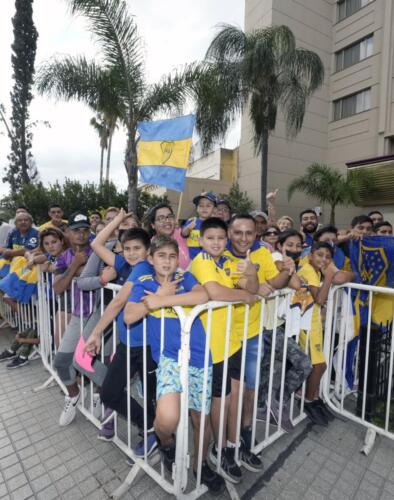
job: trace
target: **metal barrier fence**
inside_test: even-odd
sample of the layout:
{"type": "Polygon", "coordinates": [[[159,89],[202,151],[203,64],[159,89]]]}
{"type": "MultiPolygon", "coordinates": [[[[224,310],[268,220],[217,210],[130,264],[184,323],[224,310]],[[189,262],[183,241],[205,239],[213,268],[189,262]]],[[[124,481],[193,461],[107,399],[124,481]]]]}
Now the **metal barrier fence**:
{"type": "Polygon", "coordinates": [[[322,388],[324,399],[335,412],[369,429],[366,438],[365,447],[361,450],[368,454],[373,445],[376,432],[394,440],[393,368],[394,348],[393,336],[394,332],[393,306],[394,302],[394,289],[351,283],[331,288],[328,298],[325,331],[325,342],[324,349],[328,363],[328,369],[323,379],[322,388]],[[355,308],[361,302],[367,310],[362,321],[355,323],[355,308]],[[385,315],[385,323],[381,321],[373,315],[378,309],[385,315]]]}
{"type": "MultiPolygon", "coordinates": [[[[127,364],[127,398],[128,402],[126,419],[119,417],[115,412],[103,421],[105,410],[98,400],[99,388],[90,380],[86,386],[84,374],[81,380],[81,400],[79,409],[98,429],[110,419],[114,420],[114,435],[111,441],[133,461],[134,465],[121,487],[112,494],[115,498],[120,497],[131,485],[140,470],[147,474],[166,491],[178,497],[197,498],[208,490],[201,482],[201,475],[203,440],[207,423],[201,412],[199,428],[198,450],[194,450],[198,457],[195,480],[189,472],[193,452],[189,442],[188,372],[190,353],[189,342],[193,323],[205,313],[207,318],[202,408],[204,409],[208,379],[209,341],[213,331],[212,317],[213,311],[223,308],[227,310],[225,355],[220,413],[218,452],[216,470],[220,469],[222,448],[227,444],[222,442],[225,414],[225,382],[228,371],[228,360],[230,331],[235,304],[210,302],[194,308],[187,316],[181,307],[173,307],[179,319],[182,331],[182,341],[179,359],[181,380],[183,391],[180,396],[180,410],[176,441],[176,455],[172,473],[168,476],[157,454],[150,456],[137,456],[133,450],[137,436],[133,430],[130,399],[135,386],[130,378],[130,363],[127,364]]],[[[252,452],[258,454],[282,435],[284,431],[281,427],[284,391],[286,380],[286,361],[290,322],[286,323],[284,332],[278,326],[279,307],[285,317],[289,312],[292,291],[285,290],[261,301],[260,332],[264,329],[270,315],[272,324],[270,332],[272,347],[269,356],[269,378],[264,381],[267,391],[266,406],[262,408],[258,397],[261,386],[260,369],[264,351],[264,335],[258,335],[257,361],[254,385],[251,420],[252,434],[252,452]],[[274,391],[279,392],[279,410],[277,426],[271,424],[271,407],[274,391]],[[276,373],[280,369],[280,378],[276,373]]],[[[62,310],[68,311],[67,301],[73,302],[74,292],[72,287],[71,295],[64,293],[62,298],[54,295],[50,275],[43,275],[40,280],[38,296],[39,300],[40,350],[44,365],[51,375],[48,381],[40,387],[45,387],[55,380],[65,392],[64,386],[54,368],[54,360],[66,326],[66,318],[61,318],[58,313],[62,310]]],[[[244,400],[244,385],[240,385],[237,399],[234,403],[236,424],[235,457],[239,464],[240,438],[244,400]]],[[[147,450],[147,433],[146,353],[147,323],[145,318],[143,328],[144,336],[143,358],[144,362],[141,405],[144,411],[144,449],[147,450]]],[[[292,421],[295,426],[305,417],[303,411],[304,391],[303,387],[299,407],[295,402],[293,393],[289,404],[292,421]]],[[[250,306],[246,306],[242,347],[240,380],[244,379],[246,363],[247,329],[250,306]]],[[[90,315],[96,314],[97,322],[104,310],[104,289],[100,289],[99,312],[91,291],[89,297],[90,315]]],[[[110,354],[115,354],[117,342],[117,328],[114,320],[110,354]]],[[[232,498],[237,498],[236,488],[226,480],[226,485],[232,498]]],[[[161,329],[161,342],[165,335],[164,309],[162,310],[161,329]]],[[[120,287],[116,285],[110,285],[105,288],[115,296],[120,287]]],[[[81,317],[80,334],[87,338],[86,325],[81,317]]],[[[103,339],[101,354],[101,363],[106,361],[103,339]]],[[[128,346],[126,359],[130,359],[128,346]]]]}
{"type": "MultiPolygon", "coordinates": [[[[206,342],[201,406],[205,409],[209,366],[209,342],[217,327],[213,320],[214,312],[221,309],[226,312],[225,337],[225,354],[219,416],[216,469],[220,472],[222,451],[226,437],[223,432],[229,421],[226,411],[225,382],[229,367],[229,341],[236,303],[210,302],[193,308],[186,314],[182,307],[173,308],[181,324],[182,334],[179,361],[181,386],[179,421],[177,429],[175,462],[170,474],[166,473],[158,453],[148,456],[146,451],[148,431],[147,414],[147,320],[143,320],[143,362],[142,395],[137,395],[135,379],[131,379],[130,349],[128,341],[126,374],[127,412],[124,419],[115,412],[105,419],[106,412],[99,398],[100,388],[92,381],[81,375],[81,397],[79,410],[99,429],[112,418],[114,423],[113,443],[127,455],[134,464],[121,487],[112,494],[114,498],[120,497],[130,486],[141,470],[148,475],[166,491],[180,498],[197,498],[208,490],[201,480],[205,432],[208,423],[202,412],[197,427],[198,437],[195,448],[190,443],[188,378],[190,354],[190,340],[193,324],[205,314],[206,318],[206,342]],[[139,401],[143,411],[143,455],[136,455],[134,449],[138,436],[132,424],[131,397],[139,401]],[[190,472],[193,455],[197,456],[195,478],[190,472]]],[[[390,314],[385,324],[377,324],[374,311],[379,303],[392,308],[394,290],[351,283],[331,288],[327,304],[324,343],[324,350],[328,367],[322,381],[321,392],[326,402],[333,411],[367,428],[370,436],[377,433],[393,439],[394,417],[392,410],[394,347],[393,342],[394,322],[390,314]],[[356,293],[364,293],[363,301],[367,309],[366,320],[359,329],[354,322],[354,301],[356,293]]],[[[287,380],[286,360],[289,354],[288,342],[298,342],[298,338],[293,338],[290,307],[292,291],[283,290],[261,301],[260,323],[257,347],[257,361],[251,405],[251,452],[258,454],[285,433],[281,427],[287,380]],[[277,426],[271,423],[271,408],[276,397],[278,401],[277,426]],[[268,376],[261,372],[263,366],[268,367],[268,376]]],[[[54,361],[75,304],[75,281],[71,283],[71,290],[55,296],[51,274],[42,273],[39,280],[37,297],[26,305],[18,305],[16,313],[0,299],[0,312],[5,322],[22,332],[28,328],[37,328],[40,343],[35,350],[40,354],[44,367],[49,373],[49,378],[37,391],[56,383],[66,394],[66,389],[54,367],[54,361]]],[[[86,337],[103,314],[105,305],[104,293],[115,297],[120,287],[116,285],[110,285],[96,293],[89,292],[88,299],[80,297],[81,302],[89,300],[89,322],[80,316],[80,335],[86,337]]],[[[241,450],[240,446],[247,388],[241,383],[230,410],[233,433],[235,428],[235,458],[239,464],[241,450]]],[[[116,321],[113,320],[111,340],[102,341],[100,362],[105,366],[116,351],[118,341],[116,321]]],[[[296,425],[306,417],[303,411],[305,388],[303,383],[298,404],[293,392],[288,403],[292,423],[296,425]]],[[[244,380],[247,363],[247,329],[250,307],[245,305],[241,357],[240,380],[244,380]]],[[[237,490],[231,482],[225,482],[232,499],[237,497],[237,490]]],[[[165,337],[165,313],[161,311],[161,342],[165,337]]]]}

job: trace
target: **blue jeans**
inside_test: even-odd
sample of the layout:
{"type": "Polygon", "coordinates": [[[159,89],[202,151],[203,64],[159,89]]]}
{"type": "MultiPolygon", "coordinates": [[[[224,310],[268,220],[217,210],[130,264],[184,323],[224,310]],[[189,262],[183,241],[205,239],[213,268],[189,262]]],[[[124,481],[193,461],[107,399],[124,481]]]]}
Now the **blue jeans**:
{"type": "MultiPolygon", "coordinates": [[[[258,345],[260,335],[256,335],[256,336],[247,340],[246,345],[245,370],[245,384],[248,389],[254,389],[255,385],[257,365],[258,345]]],[[[264,352],[264,339],[262,339],[261,358],[263,358],[264,352]]]]}

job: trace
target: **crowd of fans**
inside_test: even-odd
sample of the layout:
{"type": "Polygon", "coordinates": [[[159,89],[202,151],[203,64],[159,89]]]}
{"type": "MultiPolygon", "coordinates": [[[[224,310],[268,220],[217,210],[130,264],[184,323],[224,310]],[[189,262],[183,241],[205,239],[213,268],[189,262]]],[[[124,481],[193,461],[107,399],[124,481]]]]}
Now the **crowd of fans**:
{"type": "MultiPolygon", "coordinates": [[[[307,297],[312,307],[311,327],[287,339],[286,365],[282,405],[280,409],[278,388],[274,389],[269,406],[273,418],[277,423],[281,411],[281,427],[289,433],[293,427],[288,406],[291,397],[306,382],[304,411],[315,424],[326,426],[333,417],[319,396],[319,384],[327,365],[323,351],[323,330],[324,308],[331,285],[345,283],[353,279],[348,250],[349,241],[368,235],[392,235],[392,225],[377,211],[355,217],[348,230],[339,230],[331,224],[320,228],[317,214],[313,209],[302,210],[297,223],[289,216],[276,217],[275,192],[268,194],[268,212],[234,213],[227,199],[218,199],[213,192],[204,192],[194,198],[196,215],[179,226],[171,206],[163,202],[151,209],[142,224],[135,216],[115,207],[86,214],[76,211],[65,219],[62,208],[55,203],[49,207],[49,221],[37,228],[26,207],[18,207],[14,220],[0,225],[0,247],[3,269],[19,256],[24,258],[28,269],[38,266],[50,276],[50,292],[63,298],[51,312],[54,317],[53,343],[56,348],[55,367],[68,392],[59,421],[60,426],[69,425],[74,420],[80,393],[74,356],[82,332],[85,353],[96,357],[116,320],[118,345],[99,387],[100,400],[106,409],[99,438],[110,441],[114,435],[114,411],[125,417],[130,404],[132,422],[143,434],[144,410],[135,398],[129,401],[126,393],[128,353],[131,378],[136,374],[146,382],[148,434],[134,449],[136,455],[151,454],[158,446],[166,469],[171,470],[175,457],[174,435],[179,421],[181,384],[178,357],[181,337],[180,324],[172,307],[181,305],[187,310],[211,300],[240,302],[249,305],[244,381],[240,381],[241,355],[244,333],[245,305],[234,306],[230,330],[227,377],[223,384],[227,308],[213,309],[211,323],[216,327],[211,331],[207,392],[203,399],[204,359],[208,315],[205,311],[193,324],[191,332],[189,371],[189,408],[198,446],[201,413],[206,416],[201,480],[214,494],[222,491],[224,478],[236,484],[242,479],[242,470],[235,459],[236,437],[236,417],[240,384],[244,383],[243,405],[239,459],[242,466],[255,472],[262,469],[261,458],[253,453],[251,428],[258,356],[258,338],[264,334],[258,397],[260,415],[267,412],[268,384],[274,325],[276,329],[275,352],[279,358],[283,355],[286,316],[275,317],[277,310],[267,303],[263,333],[260,327],[261,297],[268,297],[276,290],[291,288],[307,297]],[[115,297],[98,292],[110,282],[122,286],[115,297]],[[147,358],[144,375],[143,350],[143,318],[147,318],[147,358]],[[161,309],[164,308],[165,345],[161,346],[161,309]],[[225,414],[221,437],[219,424],[223,397],[225,414]],[[217,463],[220,454],[220,476],[208,463],[217,463]],[[92,290],[96,307],[92,307],[92,290]]],[[[15,340],[0,356],[8,369],[20,368],[28,363],[32,347],[39,342],[36,330],[32,328],[16,335],[15,340]]],[[[16,312],[18,299],[2,287],[4,301],[16,312]]]]}

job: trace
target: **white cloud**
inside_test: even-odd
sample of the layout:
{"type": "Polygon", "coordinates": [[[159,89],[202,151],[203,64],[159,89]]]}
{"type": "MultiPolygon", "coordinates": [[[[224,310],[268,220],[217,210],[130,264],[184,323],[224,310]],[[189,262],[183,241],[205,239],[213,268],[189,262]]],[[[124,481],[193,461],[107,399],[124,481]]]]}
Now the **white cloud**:
{"type": "MultiPolygon", "coordinates": [[[[148,80],[154,81],[181,64],[202,58],[215,30],[215,25],[223,22],[243,25],[244,6],[242,0],[201,0],[197,2],[189,0],[148,0],[133,2],[128,0],[129,10],[135,16],[143,42],[148,80]]],[[[65,177],[82,180],[98,181],[100,150],[96,133],[89,123],[93,113],[85,106],[76,102],[64,103],[37,96],[33,99],[30,111],[32,120],[48,120],[52,128],[39,126],[34,130],[33,152],[43,183],[62,181],[65,177]]],[[[71,17],[66,9],[67,2],[63,0],[34,0],[34,19],[39,35],[36,60],[36,68],[43,61],[56,54],[84,54],[90,57],[99,57],[99,48],[84,27],[84,19],[71,17]]],[[[0,33],[0,102],[4,103],[9,115],[11,110],[9,96],[12,87],[11,46],[13,38],[11,19],[14,13],[14,0],[1,0],[0,33]]],[[[115,134],[111,165],[111,178],[120,186],[125,188],[127,180],[123,164],[123,159],[126,137],[121,129],[115,134]]],[[[0,169],[6,166],[9,149],[9,139],[3,134],[0,138],[0,169]]],[[[231,144],[237,143],[239,133],[236,126],[230,135],[231,144]]],[[[8,193],[8,186],[0,182],[0,196],[8,193]]],[[[0,123],[0,131],[4,133],[4,127],[0,123]]]]}

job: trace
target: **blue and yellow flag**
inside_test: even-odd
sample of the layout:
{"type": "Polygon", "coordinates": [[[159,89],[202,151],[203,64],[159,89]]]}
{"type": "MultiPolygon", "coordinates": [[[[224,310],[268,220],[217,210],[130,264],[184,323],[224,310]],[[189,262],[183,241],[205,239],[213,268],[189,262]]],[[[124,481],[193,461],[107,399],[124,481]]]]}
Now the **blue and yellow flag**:
{"type": "Polygon", "coordinates": [[[7,294],[11,298],[21,303],[26,304],[29,302],[37,290],[38,274],[36,264],[32,269],[26,268],[28,261],[24,256],[13,257],[11,264],[9,274],[0,280],[0,290],[7,294]]]}
{"type": "MultiPolygon", "coordinates": [[[[357,281],[364,284],[392,288],[394,287],[394,237],[390,236],[372,236],[366,237],[360,241],[352,242],[350,246],[350,257],[353,272],[357,274],[357,281]]],[[[383,331],[387,328],[393,319],[394,307],[393,295],[379,294],[375,294],[373,298],[372,307],[372,323],[379,326],[383,331]]],[[[356,309],[356,317],[359,313],[360,319],[360,326],[365,325],[367,321],[368,309],[368,292],[360,291],[356,296],[354,302],[356,309]]]]}
{"type": "Polygon", "coordinates": [[[138,144],[137,157],[137,162],[142,180],[147,183],[163,186],[178,191],[183,191],[189,159],[193,131],[195,123],[195,115],[187,115],[172,119],[161,120],[150,122],[140,122],[138,126],[140,137],[138,144]]]}

